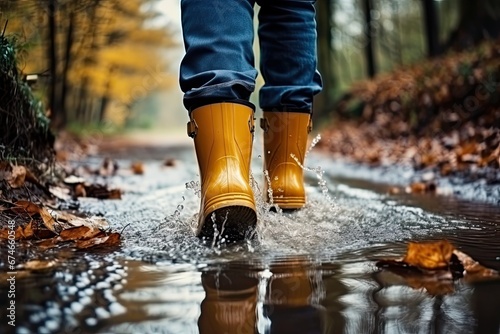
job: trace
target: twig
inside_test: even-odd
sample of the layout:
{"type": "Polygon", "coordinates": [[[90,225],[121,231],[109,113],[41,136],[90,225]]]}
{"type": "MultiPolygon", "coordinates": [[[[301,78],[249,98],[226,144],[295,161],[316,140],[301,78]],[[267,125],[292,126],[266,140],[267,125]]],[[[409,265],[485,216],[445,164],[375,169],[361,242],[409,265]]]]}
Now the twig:
{"type": "Polygon", "coordinates": [[[4,28],[2,34],[2,39],[4,37],[8,23],[8,18],[5,23],[4,28]]]}

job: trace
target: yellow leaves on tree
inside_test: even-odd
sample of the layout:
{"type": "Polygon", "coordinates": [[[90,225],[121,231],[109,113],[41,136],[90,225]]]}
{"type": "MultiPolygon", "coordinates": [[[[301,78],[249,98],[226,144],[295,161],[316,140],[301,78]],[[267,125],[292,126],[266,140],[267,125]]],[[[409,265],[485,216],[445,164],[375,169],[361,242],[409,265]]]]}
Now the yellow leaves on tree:
{"type": "MultiPolygon", "coordinates": [[[[105,120],[121,125],[127,120],[129,107],[135,102],[146,97],[156,89],[174,84],[176,80],[172,75],[167,73],[166,49],[176,43],[171,30],[167,26],[159,27],[149,24],[149,20],[158,17],[151,0],[134,0],[120,1],[108,0],[96,1],[84,0],[59,2],[55,14],[57,30],[55,38],[56,44],[58,95],[60,101],[58,106],[63,109],[68,121],[99,123],[105,120]]],[[[12,3],[8,9],[9,28],[7,32],[18,33],[26,39],[27,50],[22,60],[24,73],[41,73],[47,70],[47,13],[46,2],[34,0],[26,0],[19,4],[12,3]]]]}

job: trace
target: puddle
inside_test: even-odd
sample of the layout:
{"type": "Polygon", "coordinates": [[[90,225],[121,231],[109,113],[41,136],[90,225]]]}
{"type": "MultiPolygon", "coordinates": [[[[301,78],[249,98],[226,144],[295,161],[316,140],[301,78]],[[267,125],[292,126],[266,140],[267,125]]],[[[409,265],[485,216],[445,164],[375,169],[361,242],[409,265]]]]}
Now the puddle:
{"type": "MultiPolygon", "coordinates": [[[[500,333],[500,281],[471,285],[458,281],[448,295],[434,296],[422,289],[416,289],[395,275],[377,270],[374,260],[404,254],[407,240],[449,239],[460,249],[490,267],[500,270],[500,208],[486,204],[472,204],[447,197],[404,195],[387,195],[379,184],[343,178],[325,168],[322,180],[308,172],[308,205],[298,212],[282,214],[259,210],[259,235],[253,240],[233,245],[207,245],[194,236],[199,200],[195,193],[198,172],[191,146],[165,151],[167,156],[175,158],[177,163],[167,168],[159,157],[145,159],[145,175],[117,176],[110,181],[124,190],[122,201],[82,200],[82,208],[90,213],[105,215],[115,229],[123,231],[123,248],[118,252],[107,254],[97,252],[69,253],[59,266],[17,281],[16,328],[9,327],[2,312],[0,333],[338,333],[500,333]]],[[[262,161],[256,153],[252,168],[255,172],[261,169],[262,161]]],[[[0,295],[7,296],[7,286],[1,282],[0,295]]],[[[121,166],[128,166],[131,162],[124,158],[117,160],[121,166]]],[[[257,184],[262,184],[262,173],[255,173],[257,184]]],[[[61,255],[54,251],[44,255],[55,258],[61,255]]],[[[7,307],[3,296],[0,304],[3,313],[7,307]]]]}

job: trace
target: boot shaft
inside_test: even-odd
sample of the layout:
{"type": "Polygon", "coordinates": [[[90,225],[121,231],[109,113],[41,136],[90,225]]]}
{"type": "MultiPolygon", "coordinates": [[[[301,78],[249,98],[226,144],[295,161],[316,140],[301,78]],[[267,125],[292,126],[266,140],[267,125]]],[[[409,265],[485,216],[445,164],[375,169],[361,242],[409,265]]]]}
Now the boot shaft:
{"type": "Polygon", "coordinates": [[[261,120],[261,126],[264,131],[264,167],[268,174],[269,178],[265,183],[265,194],[268,201],[272,201],[283,209],[296,209],[305,205],[305,192],[303,178],[303,167],[307,146],[308,134],[311,130],[312,126],[310,114],[306,113],[292,112],[264,112],[264,116],[261,120]]]}
{"type": "Polygon", "coordinates": [[[253,109],[245,105],[232,103],[216,103],[197,108],[192,111],[188,125],[188,135],[193,137],[201,180],[201,201],[197,234],[211,238],[216,234],[227,233],[230,239],[242,239],[255,225],[257,220],[253,193],[250,183],[250,167],[254,130],[254,114],[253,109]]]}

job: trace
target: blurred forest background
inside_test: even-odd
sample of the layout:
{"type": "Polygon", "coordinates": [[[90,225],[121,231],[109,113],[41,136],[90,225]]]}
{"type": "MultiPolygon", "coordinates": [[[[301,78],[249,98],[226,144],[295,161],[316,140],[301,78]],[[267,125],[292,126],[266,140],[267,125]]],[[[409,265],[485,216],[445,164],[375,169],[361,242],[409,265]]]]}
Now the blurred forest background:
{"type": "MultiPolygon", "coordinates": [[[[93,128],[114,130],[128,128],[148,128],[157,127],[182,113],[182,96],[177,84],[177,73],[183,50],[179,22],[179,0],[1,0],[0,6],[2,29],[5,23],[4,34],[16,39],[18,62],[25,80],[29,81],[33,74],[38,75],[37,83],[33,86],[36,93],[46,104],[54,130],[93,128]]],[[[325,90],[317,99],[315,105],[315,117],[330,115],[336,104],[356,82],[453,51],[471,49],[486,39],[495,39],[500,33],[500,0],[318,0],[317,5],[319,67],[324,80],[325,90]]],[[[184,118],[177,124],[184,124],[184,118]]]]}

